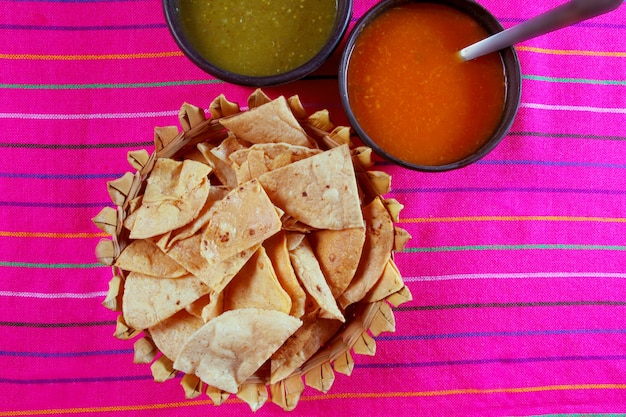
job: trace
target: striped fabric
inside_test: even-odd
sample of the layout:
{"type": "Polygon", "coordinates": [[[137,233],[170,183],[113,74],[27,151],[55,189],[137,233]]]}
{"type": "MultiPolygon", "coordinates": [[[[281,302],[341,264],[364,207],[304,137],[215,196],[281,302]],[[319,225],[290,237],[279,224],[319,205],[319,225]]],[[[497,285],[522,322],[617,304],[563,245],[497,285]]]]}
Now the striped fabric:
{"type": "MultiPolygon", "coordinates": [[[[389,415],[399,416],[626,416],[626,6],[617,11],[524,43],[517,48],[523,66],[523,104],[509,136],[486,159],[461,170],[439,174],[416,173],[379,161],[376,167],[393,175],[393,197],[405,205],[400,225],[414,237],[397,257],[397,262],[414,296],[413,301],[396,309],[397,332],[378,336],[375,357],[356,356],[353,376],[339,375],[328,395],[307,388],[293,416],[389,415]]],[[[130,416],[239,416],[250,412],[248,406],[234,397],[215,408],[207,396],[185,401],[179,378],[160,384],[153,382],[148,365],[133,365],[133,342],[113,339],[116,315],[101,306],[112,271],[96,262],[93,248],[104,235],[89,221],[109,200],[104,183],[130,170],[125,157],[129,150],[151,147],[153,127],[177,124],[177,111],[184,101],[205,107],[220,92],[242,104],[253,89],[226,84],[201,72],[180,53],[167,30],[159,0],[0,0],[0,278],[0,417],[49,415],[130,416]]],[[[346,124],[337,93],[336,57],[312,76],[295,83],[265,90],[270,96],[299,94],[307,110],[328,109],[337,124],[346,124]]],[[[480,0],[508,27],[564,1],[480,0]]],[[[355,0],[354,21],[376,1],[355,0]]],[[[268,403],[256,415],[284,415],[280,408],[268,403]]]]}

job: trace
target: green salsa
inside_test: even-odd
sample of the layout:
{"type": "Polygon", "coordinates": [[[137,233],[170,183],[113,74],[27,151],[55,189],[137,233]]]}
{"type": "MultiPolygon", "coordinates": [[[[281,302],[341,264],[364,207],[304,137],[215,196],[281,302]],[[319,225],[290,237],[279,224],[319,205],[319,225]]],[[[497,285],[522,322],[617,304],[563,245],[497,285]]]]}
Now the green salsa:
{"type": "Polygon", "coordinates": [[[222,69],[247,76],[263,76],[280,74],[296,68],[313,58],[323,47],[330,35],[336,18],[337,9],[336,0],[179,0],[179,11],[183,28],[191,43],[204,58],[222,69]]]}

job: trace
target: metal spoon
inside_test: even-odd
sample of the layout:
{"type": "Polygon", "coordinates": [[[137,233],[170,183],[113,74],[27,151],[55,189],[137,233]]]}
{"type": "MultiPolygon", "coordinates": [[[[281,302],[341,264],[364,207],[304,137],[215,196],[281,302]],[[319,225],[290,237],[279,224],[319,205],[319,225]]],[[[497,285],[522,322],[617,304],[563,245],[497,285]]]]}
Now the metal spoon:
{"type": "Polygon", "coordinates": [[[471,60],[486,54],[500,50],[526,40],[557,30],[611,11],[619,7],[625,0],[573,0],[510,28],[490,36],[459,51],[459,55],[463,61],[471,60]]]}

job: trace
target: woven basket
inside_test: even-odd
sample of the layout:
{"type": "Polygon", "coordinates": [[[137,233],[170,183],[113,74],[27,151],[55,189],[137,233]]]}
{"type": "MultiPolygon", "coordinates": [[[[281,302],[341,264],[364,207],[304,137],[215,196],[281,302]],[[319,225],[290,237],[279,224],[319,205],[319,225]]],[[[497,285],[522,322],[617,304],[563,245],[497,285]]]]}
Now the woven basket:
{"type": "MultiPolygon", "coordinates": [[[[96,255],[101,263],[112,266],[112,275],[107,296],[102,305],[119,313],[115,333],[118,339],[136,339],[134,346],[134,363],[149,363],[155,381],[162,382],[170,379],[180,372],[173,368],[174,358],[169,358],[160,352],[151,339],[149,331],[130,328],[125,322],[122,306],[125,279],[129,272],[114,266],[117,257],[130,242],[129,231],[122,225],[144,191],[147,180],[158,158],[184,159],[186,154],[202,142],[218,143],[229,135],[220,122],[220,118],[232,116],[242,111],[238,104],[229,101],[222,95],[213,100],[209,108],[210,117],[206,117],[202,109],[185,103],[181,108],[178,119],[182,129],[172,134],[172,128],[155,128],[155,149],[151,154],[144,150],[128,152],[128,161],[136,171],[106,184],[114,207],[105,207],[92,221],[112,238],[101,240],[96,248],[96,255]]],[[[248,404],[253,411],[259,409],[268,399],[286,410],[294,410],[306,385],[325,393],[330,389],[335,378],[335,372],[350,375],[354,366],[352,354],[374,355],[376,350],[374,337],[383,332],[395,332],[395,321],[392,308],[410,300],[411,295],[407,287],[401,284],[400,288],[373,302],[359,302],[348,307],[344,313],[346,321],[326,344],[289,376],[270,385],[268,374],[262,369],[240,386],[237,397],[248,404]]],[[[288,100],[290,108],[300,124],[322,150],[345,144],[351,144],[350,129],[345,127],[335,127],[331,122],[327,111],[323,110],[307,116],[297,96],[288,100]]],[[[371,150],[365,147],[351,147],[357,180],[363,201],[379,198],[390,190],[390,176],[382,172],[372,171],[371,150]]],[[[204,384],[196,375],[184,374],[181,381],[186,397],[190,399],[206,393],[215,405],[221,405],[231,394],[204,384]]],[[[261,91],[257,90],[249,97],[247,105],[250,110],[272,100],[261,91]]],[[[401,250],[410,237],[403,229],[395,227],[394,251],[401,250]]],[[[382,200],[396,223],[402,206],[393,199],[382,200]]],[[[389,262],[393,263],[393,254],[389,262]]]]}

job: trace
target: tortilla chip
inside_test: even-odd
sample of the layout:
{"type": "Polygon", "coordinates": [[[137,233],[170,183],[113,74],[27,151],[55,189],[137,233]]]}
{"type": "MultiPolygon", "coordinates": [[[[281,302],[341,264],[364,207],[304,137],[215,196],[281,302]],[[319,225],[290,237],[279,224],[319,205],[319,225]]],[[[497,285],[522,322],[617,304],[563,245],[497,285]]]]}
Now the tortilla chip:
{"type": "Polygon", "coordinates": [[[201,252],[210,265],[214,265],[231,257],[262,242],[269,237],[280,231],[281,225],[280,219],[272,203],[258,181],[253,180],[238,187],[232,191],[222,200],[216,203],[211,210],[211,219],[202,235],[201,252]]]}
{"type": "Polygon", "coordinates": [[[293,162],[304,159],[322,152],[321,150],[286,144],[287,143],[269,143],[265,144],[256,144],[248,148],[242,149],[235,152],[230,155],[239,183],[245,182],[251,179],[256,178],[267,172],[286,166],[293,162]]]}
{"type": "Polygon", "coordinates": [[[213,172],[219,181],[230,190],[237,186],[237,180],[235,171],[231,163],[223,160],[211,152],[214,148],[213,146],[206,143],[198,143],[197,148],[202,154],[211,168],[213,172]]]}
{"type": "Polygon", "coordinates": [[[348,147],[344,145],[293,163],[260,176],[259,181],[275,205],[297,220],[314,228],[337,230],[364,227],[355,175],[348,147]]]}
{"type": "Polygon", "coordinates": [[[306,321],[272,356],[271,359],[271,376],[270,383],[275,383],[287,377],[311,357],[332,337],[341,326],[341,322],[337,320],[316,319],[306,321]]]}
{"type": "Polygon", "coordinates": [[[207,176],[210,170],[207,165],[189,160],[181,162],[161,158],[157,160],[147,183],[141,206],[136,211],[136,216],[130,234],[130,239],[143,239],[158,236],[186,225],[194,220],[204,205],[211,187],[207,176]]]}
{"type": "Polygon", "coordinates": [[[361,258],[356,274],[349,286],[345,291],[338,299],[339,305],[344,309],[349,305],[359,301],[365,296],[380,278],[387,263],[390,258],[394,243],[394,226],[390,215],[383,203],[381,198],[375,198],[372,202],[363,208],[363,213],[366,224],[366,235],[361,258]]]}
{"type": "Polygon", "coordinates": [[[336,319],[343,322],[345,318],[339,309],[335,300],[322,272],[319,264],[307,239],[303,238],[298,245],[291,249],[289,253],[292,265],[299,280],[310,296],[314,299],[321,309],[320,318],[336,319]]]}
{"type": "Polygon", "coordinates": [[[170,317],[210,291],[208,287],[197,278],[191,275],[174,279],[157,278],[132,272],[126,278],[122,302],[124,318],[128,326],[138,330],[150,328],[165,319],[170,317]]]}
{"type": "Polygon", "coordinates": [[[309,239],[319,263],[333,295],[336,298],[342,294],[348,286],[353,278],[359,264],[365,239],[365,228],[354,228],[336,231],[334,230],[324,230],[316,231],[310,234],[309,239]]]}
{"type": "Polygon", "coordinates": [[[291,308],[291,299],[285,290],[281,287],[271,262],[264,248],[261,246],[240,271],[230,282],[223,291],[224,295],[223,311],[246,308],[256,308],[280,311],[289,315],[291,308]]]}
{"type": "Polygon", "coordinates": [[[271,261],[277,276],[278,280],[291,299],[291,306],[290,315],[299,318],[305,313],[305,308],[306,294],[299,283],[290,261],[289,254],[287,247],[286,232],[281,232],[266,240],[263,244],[271,261]]]}
{"type": "Polygon", "coordinates": [[[189,338],[174,362],[174,368],[187,373],[194,373],[206,384],[231,393],[236,393],[239,386],[258,370],[271,356],[302,324],[300,320],[278,311],[247,308],[227,311],[207,323],[189,338]],[[265,343],[255,343],[261,339],[265,343]]]}
{"type": "Polygon", "coordinates": [[[171,258],[166,255],[156,244],[149,240],[136,240],[127,245],[116,259],[115,266],[126,271],[136,272],[151,276],[165,278],[178,278],[187,275],[187,271],[171,258]]]}
{"type": "Polygon", "coordinates": [[[174,230],[162,241],[157,242],[160,248],[167,252],[167,248],[173,244],[171,243],[196,235],[199,231],[205,227],[209,220],[210,216],[210,210],[215,203],[225,197],[229,190],[222,186],[211,186],[208,196],[203,207],[196,218],[191,222],[181,228],[174,230]]]}
{"type": "Polygon", "coordinates": [[[202,318],[202,312],[207,305],[210,304],[211,298],[211,293],[204,295],[184,308],[190,314],[198,318],[202,318]]]}
{"type": "Polygon", "coordinates": [[[166,356],[173,361],[177,357],[182,347],[188,338],[200,328],[204,325],[204,321],[182,309],[181,311],[153,326],[148,329],[149,333],[158,349],[166,356]]]}
{"type": "Polygon", "coordinates": [[[215,293],[216,292],[209,294],[210,302],[204,306],[201,313],[201,317],[205,323],[217,317],[224,312],[223,304],[224,296],[223,292],[215,293]]]}
{"type": "Polygon", "coordinates": [[[302,146],[311,147],[311,142],[306,133],[295,118],[284,96],[282,96],[274,100],[233,116],[220,119],[221,124],[238,138],[251,143],[277,143],[282,142],[302,146]],[[264,123],[258,123],[261,119],[264,123]]]}
{"type": "Polygon", "coordinates": [[[240,165],[244,162],[249,159],[249,153],[260,151],[263,156],[264,163],[268,171],[280,168],[296,161],[304,159],[322,152],[320,149],[312,149],[307,147],[292,145],[285,143],[263,143],[261,144],[255,144],[250,147],[235,151],[229,155],[230,160],[235,164],[240,165]]]}

